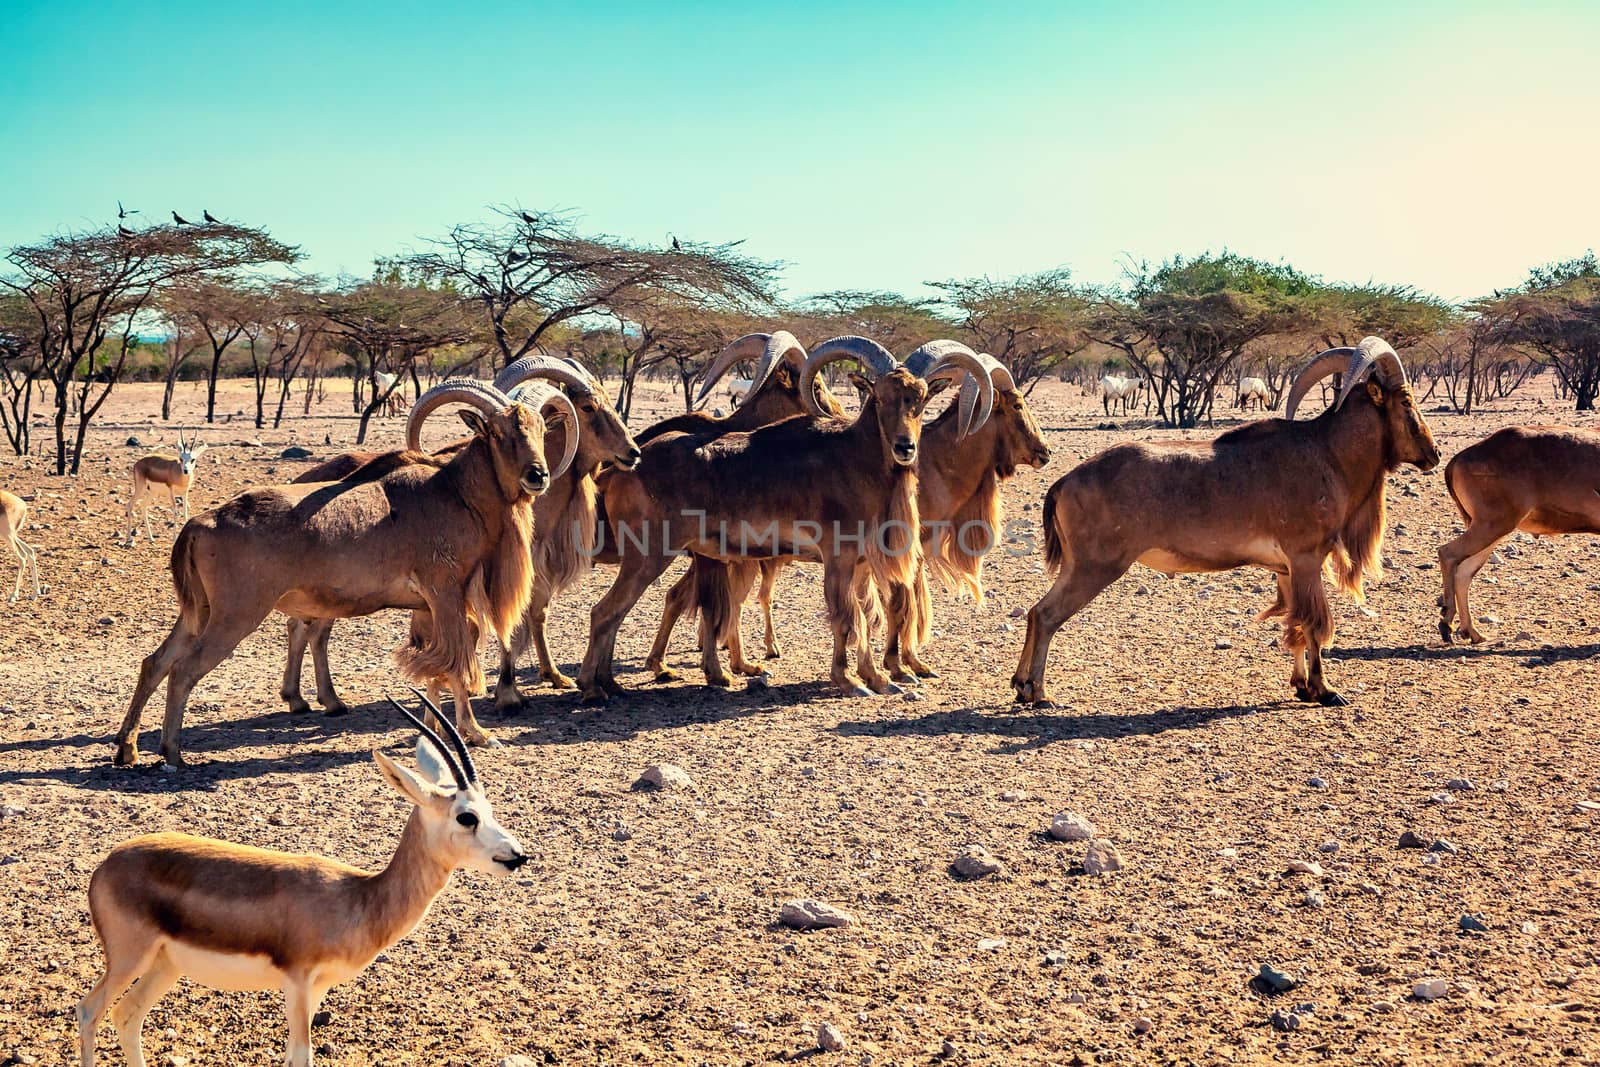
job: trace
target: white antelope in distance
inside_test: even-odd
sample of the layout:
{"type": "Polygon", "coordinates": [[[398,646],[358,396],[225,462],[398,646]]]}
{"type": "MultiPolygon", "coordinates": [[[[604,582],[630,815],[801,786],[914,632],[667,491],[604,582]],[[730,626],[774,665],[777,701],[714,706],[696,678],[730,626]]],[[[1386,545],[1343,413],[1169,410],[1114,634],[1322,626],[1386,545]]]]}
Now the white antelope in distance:
{"type": "Polygon", "coordinates": [[[1236,402],[1236,407],[1250,410],[1252,400],[1260,410],[1265,410],[1270,406],[1271,395],[1269,387],[1264,379],[1257,377],[1245,377],[1240,380],[1236,402]]]}
{"type": "Polygon", "coordinates": [[[1123,414],[1128,414],[1132,406],[1138,399],[1146,384],[1141,378],[1127,378],[1117,375],[1107,375],[1101,379],[1101,392],[1104,411],[1109,416],[1114,405],[1121,404],[1123,414]]]}
{"type": "Polygon", "coordinates": [[[0,489],[0,543],[6,543],[18,557],[19,567],[15,586],[7,603],[14,603],[20,596],[25,574],[31,571],[34,597],[41,595],[36,550],[21,539],[20,533],[25,523],[28,509],[24,501],[13,494],[0,489]]]}
{"type": "Polygon", "coordinates": [[[148,509],[153,506],[154,486],[166,487],[173,514],[178,515],[178,500],[182,500],[181,519],[186,523],[190,517],[189,496],[198,459],[209,447],[197,441],[197,437],[186,440],[179,430],[178,455],[152,453],[136,461],[132,469],[132,494],[126,507],[130,528],[129,545],[136,540],[139,518],[142,514],[147,539],[154,541],[148,509]]]}
{"type": "Polygon", "coordinates": [[[415,804],[388,867],[374,874],[319,855],[286,853],[172,832],[139,836],[116,847],[92,874],[88,891],[91,920],[106,957],[106,973],[78,1006],[82,1067],[94,1067],[97,1029],[114,999],[138,981],[111,1013],[129,1067],[144,1067],[140,1028],[148,1011],[183,975],[215,989],[284,990],[290,1067],[311,1067],[310,1021],[328,990],[364,971],[378,954],[414,930],[457,868],[505,876],[528,860],[517,838],[498,825],[464,741],[437,707],[413,689],[448,737],[453,753],[430,727],[395,701],[389,700],[421,733],[416,752],[420,776],[375,749],[372,755],[391,787],[415,804]]]}
{"type": "Polygon", "coordinates": [[[389,416],[397,416],[406,413],[408,404],[402,391],[397,388],[398,378],[395,374],[379,371],[374,373],[374,377],[377,396],[382,398],[382,413],[389,416]]]}

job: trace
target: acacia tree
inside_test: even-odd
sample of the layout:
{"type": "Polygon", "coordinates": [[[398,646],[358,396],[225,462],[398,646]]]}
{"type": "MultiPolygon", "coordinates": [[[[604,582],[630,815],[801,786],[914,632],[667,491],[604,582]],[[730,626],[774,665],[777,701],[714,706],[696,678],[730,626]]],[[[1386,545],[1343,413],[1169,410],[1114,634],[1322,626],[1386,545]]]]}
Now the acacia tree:
{"type": "Polygon", "coordinates": [[[975,349],[992,355],[1009,369],[1016,382],[1028,392],[1047,374],[1066,363],[1092,343],[1090,327],[1100,303],[1092,294],[1072,284],[1067,268],[1060,268],[999,280],[983,277],[927,283],[945,294],[940,302],[949,308],[958,327],[969,335],[975,349]]]}
{"type": "Polygon", "coordinates": [[[188,316],[177,310],[168,310],[163,316],[167,334],[167,363],[164,373],[164,383],[161,413],[162,421],[170,420],[172,402],[177,381],[187,363],[200,349],[203,343],[199,331],[194,328],[188,316]]]}
{"type": "Polygon", "coordinates": [[[1121,350],[1153,387],[1159,416],[1172,425],[1189,429],[1211,415],[1217,386],[1252,341],[1296,327],[1306,316],[1305,302],[1315,289],[1314,280],[1284,264],[1272,264],[1227,252],[1188,258],[1176,256],[1154,269],[1142,264],[1129,269],[1125,291],[1104,294],[1099,311],[1098,340],[1121,350]]]}
{"type": "Polygon", "coordinates": [[[638,245],[605,235],[589,236],[578,233],[569,214],[500,208],[497,222],[456,226],[430,250],[407,257],[406,263],[419,277],[445,285],[476,305],[484,316],[502,367],[538,348],[552,330],[572,320],[604,312],[645,289],[686,299],[768,302],[777,266],[739,254],[738,243],[715,245],[676,242],[667,250],[638,245]]]}
{"type": "Polygon", "coordinates": [[[1600,393],[1600,265],[1592,249],[1584,256],[1535,268],[1521,288],[1499,293],[1479,303],[1482,309],[1500,318],[1497,336],[1503,343],[1529,347],[1554,369],[1562,385],[1575,397],[1577,411],[1595,410],[1596,395],[1600,393]]]}
{"type": "MultiPolygon", "coordinates": [[[[258,294],[246,283],[234,278],[202,276],[172,287],[163,300],[183,323],[191,326],[197,337],[203,337],[209,350],[210,360],[207,370],[206,423],[214,423],[217,385],[225,352],[246,334],[245,324],[255,311],[258,294]]],[[[167,407],[164,403],[163,418],[169,417],[167,407]]]]}
{"type": "Polygon", "coordinates": [[[452,290],[405,277],[395,265],[381,264],[378,277],[321,298],[316,307],[326,323],[327,332],[345,342],[356,353],[356,378],[365,379],[370,388],[369,399],[359,410],[358,444],[364,443],[370,420],[407,376],[414,376],[416,362],[432,350],[470,340],[475,324],[461,298],[452,290]],[[380,386],[376,375],[381,371],[395,375],[395,381],[386,388],[380,386]]]}
{"type": "Polygon", "coordinates": [[[857,334],[874,338],[891,350],[902,355],[926,340],[953,332],[953,323],[937,314],[938,300],[912,300],[894,292],[862,290],[840,290],[814,295],[796,307],[796,335],[808,345],[838,334],[857,334]]]}
{"type": "Polygon", "coordinates": [[[219,223],[202,225],[158,225],[139,231],[109,225],[93,231],[60,233],[35,244],[15,247],[6,255],[13,272],[0,278],[0,284],[24,297],[37,323],[36,347],[43,371],[53,387],[57,474],[78,473],[88,426],[115,386],[135,342],[135,327],[159,290],[202,276],[224,276],[247,266],[295,261],[298,251],[277,241],[261,229],[219,223]],[[66,419],[73,409],[77,414],[77,429],[69,443],[66,419]]]}
{"type": "Polygon", "coordinates": [[[0,402],[0,425],[13,452],[20,456],[29,453],[32,403],[34,398],[34,384],[39,374],[35,340],[32,333],[34,320],[28,305],[17,293],[0,292],[0,402]]]}

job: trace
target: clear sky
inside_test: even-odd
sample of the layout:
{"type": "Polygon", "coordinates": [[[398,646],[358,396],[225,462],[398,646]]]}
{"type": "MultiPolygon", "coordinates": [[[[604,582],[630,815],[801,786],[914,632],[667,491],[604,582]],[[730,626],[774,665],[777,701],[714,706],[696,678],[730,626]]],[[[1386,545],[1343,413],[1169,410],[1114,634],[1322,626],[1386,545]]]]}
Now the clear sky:
{"type": "Polygon", "coordinates": [[[306,250],[312,271],[366,273],[374,255],[398,252],[500,203],[578,209],[587,228],[645,241],[747,239],[752,254],[784,261],[791,295],[855,286],[918,292],[923,280],[1069,266],[1083,281],[1113,280],[1120,261],[1227,247],[1341,280],[1405,282],[1457,299],[1520,281],[1528,266],[1600,245],[1600,2],[1533,2],[1033,3],[499,3],[106,3],[0,0],[0,247],[113,217],[117,198],[163,219],[170,208],[259,224],[306,250]]]}

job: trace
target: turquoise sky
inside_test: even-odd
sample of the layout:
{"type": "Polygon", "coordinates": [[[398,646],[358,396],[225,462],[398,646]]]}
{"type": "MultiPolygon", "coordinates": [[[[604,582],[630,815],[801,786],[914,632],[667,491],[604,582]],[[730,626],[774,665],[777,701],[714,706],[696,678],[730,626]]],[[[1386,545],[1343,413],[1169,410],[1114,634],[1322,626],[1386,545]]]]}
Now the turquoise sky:
{"type": "Polygon", "coordinates": [[[578,209],[586,227],[645,241],[747,239],[751,253],[785,261],[791,295],[849,286],[917,290],[928,279],[1068,266],[1083,280],[1113,280],[1121,260],[1228,247],[1339,279],[1408,282],[1456,299],[1517,282],[1531,265],[1600,245],[1600,3],[1052,3],[1048,4],[470,3],[85,4],[0,0],[6,66],[0,78],[0,246],[111,219],[117,199],[163,219],[170,208],[260,224],[306,250],[313,271],[366,273],[373,255],[398,252],[502,202],[578,209]]]}

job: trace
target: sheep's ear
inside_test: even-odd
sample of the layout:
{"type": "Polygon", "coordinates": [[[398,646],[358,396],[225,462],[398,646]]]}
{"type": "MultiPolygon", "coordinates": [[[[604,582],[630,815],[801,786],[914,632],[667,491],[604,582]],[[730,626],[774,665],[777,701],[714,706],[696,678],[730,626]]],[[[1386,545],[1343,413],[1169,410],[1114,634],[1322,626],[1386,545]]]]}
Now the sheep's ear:
{"type": "Polygon", "coordinates": [[[489,425],[481,413],[473,409],[467,408],[460,408],[457,413],[466,426],[475,434],[486,438],[489,434],[489,425]]]}
{"type": "Polygon", "coordinates": [[[945,390],[953,384],[953,379],[942,377],[934,380],[928,383],[927,392],[927,398],[930,400],[945,390]]]}
{"type": "Polygon", "coordinates": [[[1382,404],[1384,400],[1384,395],[1380,386],[1375,382],[1370,380],[1365,383],[1368,394],[1375,404],[1382,404]]]}
{"type": "Polygon", "coordinates": [[[798,383],[793,370],[789,364],[783,363],[773,370],[772,374],[780,387],[785,389],[797,387],[798,383]]]}
{"type": "Polygon", "coordinates": [[[851,371],[848,375],[848,380],[864,398],[872,392],[873,388],[872,380],[864,373],[860,371],[851,371]]]}

